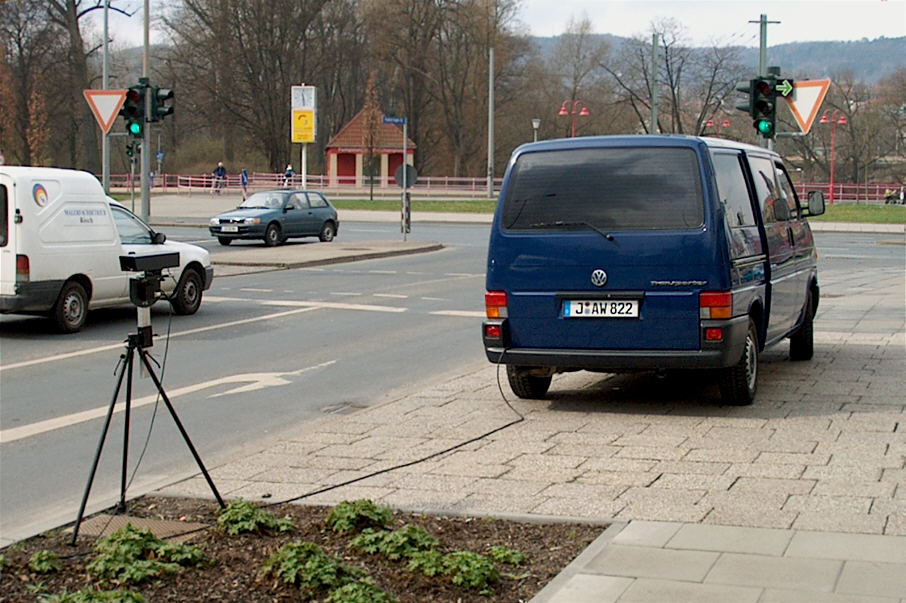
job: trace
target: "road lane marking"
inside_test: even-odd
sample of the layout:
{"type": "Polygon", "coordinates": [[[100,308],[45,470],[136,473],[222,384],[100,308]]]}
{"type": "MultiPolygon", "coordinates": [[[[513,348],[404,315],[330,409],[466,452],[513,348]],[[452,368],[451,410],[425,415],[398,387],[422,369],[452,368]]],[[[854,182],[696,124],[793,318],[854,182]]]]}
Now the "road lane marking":
{"type": "MultiPolygon", "coordinates": [[[[112,344],[25,361],[0,366],[0,372],[13,369],[25,367],[83,356],[110,350],[123,348],[125,344],[121,342],[116,344],[112,344]]],[[[274,319],[318,309],[317,307],[304,307],[252,318],[244,319],[178,332],[170,333],[171,338],[184,336],[229,327],[261,321],[274,319]]],[[[216,301],[222,301],[230,298],[223,298],[216,301]]],[[[212,301],[206,296],[205,301],[212,301]]]]}
{"type": "Polygon", "coordinates": [[[248,292],[269,293],[273,293],[273,289],[253,288],[240,288],[239,290],[243,292],[248,292]]]}
{"type": "MultiPolygon", "coordinates": [[[[287,372],[250,373],[225,377],[171,390],[167,395],[171,402],[177,397],[210,388],[232,383],[245,383],[228,391],[216,394],[210,397],[216,397],[239,393],[245,393],[271,387],[287,385],[293,382],[285,378],[299,375],[335,364],[336,359],[315,365],[287,372]]],[[[106,416],[109,409],[108,405],[88,410],[0,431],[0,445],[106,416]]],[[[151,404],[157,400],[158,393],[131,400],[131,408],[134,409],[151,404]]],[[[125,411],[125,398],[114,406],[114,414],[125,411]]]]}
{"type": "Polygon", "coordinates": [[[408,308],[362,304],[352,304],[321,301],[317,302],[282,300],[266,300],[259,302],[263,305],[278,306],[297,306],[319,308],[325,308],[345,310],[366,311],[392,313],[400,313],[408,311],[408,308]]]}
{"type": "Polygon", "coordinates": [[[375,293],[372,295],[375,297],[385,298],[402,299],[408,299],[409,295],[397,294],[375,293]]]}
{"type": "Polygon", "coordinates": [[[486,312],[476,311],[466,311],[448,310],[446,311],[434,311],[429,313],[430,315],[471,318],[486,318],[486,312]]]}

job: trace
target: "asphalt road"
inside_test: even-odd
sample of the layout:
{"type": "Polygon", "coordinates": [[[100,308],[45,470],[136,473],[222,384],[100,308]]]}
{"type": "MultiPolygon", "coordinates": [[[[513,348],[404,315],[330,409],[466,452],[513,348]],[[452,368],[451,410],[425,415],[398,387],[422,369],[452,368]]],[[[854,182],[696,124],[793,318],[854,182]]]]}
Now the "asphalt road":
{"type": "MultiPolygon", "coordinates": [[[[421,227],[418,235],[445,243],[445,249],[432,253],[305,269],[261,272],[216,279],[197,316],[169,318],[167,304],[158,304],[153,310],[154,357],[163,364],[164,386],[201,457],[209,463],[271,433],[328,413],[349,412],[484,362],[477,325],[483,313],[484,269],[488,227],[442,225],[421,227]]],[[[135,330],[135,309],[94,312],[85,331],[72,336],[57,336],[42,319],[4,316],[1,322],[3,400],[0,421],[4,435],[0,479],[0,538],[14,538],[32,525],[74,520],[115,385],[115,373],[124,335],[135,330]]],[[[162,403],[154,414],[154,384],[136,373],[128,453],[130,475],[139,458],[154,416],[153,434],[129,494],[198,469],[162,403]]],[[[89,509],[107,506],[118,498],[123,450],[123,414],[117,414],[105,441],[101,464],[91,492],[89,509]]],[[[387,239],[394,231],[394,225],[345,223],[341,240],[387,239]]],[[[163,229],[170,238],[204,242],[217,254],[220,246],[199,229],[163,229]]]]}
{"type": "MultiPolygon", "coordinates": [[[[164,307],[154,309],[155,358],[165,362],[165,387],[202,458],[210,465],[265,436],[332,413],[350,412],[484,363],[478,327],[482,314],[487,226],[425,225],[409,236],[444,242],[446,249],[428,254],[309,269],[255,273],[216,279],[197,316],[169,318],[164,307]],[[164,336],[169,327],[171,335],[168,351],[164,336]]],[[[114,385],[114,374],[123,336],[134,329],[134,309],[98,312],[84,332],[70,337],[56,335],[39,319],[12,317],[0,318],[2,353],[0,425],[4,434],[17,433],[17,439],[0,443],[0,538],[5,540],[44,526],[74,520],[114,385]],[[59,418],[64,427],[43,423],[59,418]]],[[[870,294],[872,282],[904,272],[903,236],[817,234],[823,295],[870,294]]],[[[170,417],[161,406],[154,417],[153,436],[129,491],[130,496],[197,470],[170,417]]],[[[101,467],[91,494],[89,511],[111,505],[118,496],[123,443],[122,414],[116,416],[106,441],[101,467]]],[[[153,387],[147,379],[136,379],[128,458],[131,475],[152,424],[153,387]]],[[[390,224],[344,223],[342,240],[399,237],[398,227],[390,224]]],[[[204,242],[217,256],[219,246],[198,228],[163,229],[174,239],[204,242]]]]}

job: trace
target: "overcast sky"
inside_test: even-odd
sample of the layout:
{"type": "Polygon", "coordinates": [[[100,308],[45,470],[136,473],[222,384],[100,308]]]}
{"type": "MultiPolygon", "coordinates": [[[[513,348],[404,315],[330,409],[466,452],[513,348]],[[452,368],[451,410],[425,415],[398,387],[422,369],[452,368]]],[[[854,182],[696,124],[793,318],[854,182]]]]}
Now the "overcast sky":
{"type": "MultiPolygon", "coordinates": [[[[579,20],[587,16],[595,33],[608,33],[626,37],[637,35],[649,38],[651,21],[672,17],[685,28],[692,45],[728,44],[757,47],[759,42],[759,25],[748,21],[758,21],[761,14],[767,15],[769,21],[781,21],[768,26],[767,42],[769,46],[798,41],[852,40],[906,36],[906,0],[598,0],[521,0],[520,14],[525,33],[537,36],[555,36],[563,33],[571,19],[579,20]]],[[[111,11],[110,30],[119,47],[142,44],[142,0],[128,0],[117,4],[136,8],[136,15],[127,19],[111,11]]],[[[151,0],[150,7],[152,18],[160,14],[164,6],[173,4],[179,0],[151,0]]],[[[93,11],[92,20],[100,33],[101,11],[93,11]]],[[[158,41],[158,36],[152,32],[152,42],[158,41]]]]}

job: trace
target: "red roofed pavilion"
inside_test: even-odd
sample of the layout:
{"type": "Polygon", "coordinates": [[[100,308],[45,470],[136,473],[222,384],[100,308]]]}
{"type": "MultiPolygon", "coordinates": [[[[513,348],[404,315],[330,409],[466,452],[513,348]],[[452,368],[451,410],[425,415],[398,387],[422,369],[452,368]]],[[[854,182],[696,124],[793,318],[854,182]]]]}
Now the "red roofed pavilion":
{"type": "MultiPolygon", "coordinates": [[[[364,164],[368,149],[363,146],[365,117],[363,109],[352,118],[326,145],[327,159],[327,171],[329,186],[346,185],[363,186],[364,164]]],[[[378,128],[377,143],[374,150],[375,157],[380,157],[380,187],[387,187],[395,171],[403,164],[403,130],[396,125],[383,123],[383,113],[378,128]]],[[[415,143],[407,137],[406,146],[407,164],[413,165],[415,143]]]]}

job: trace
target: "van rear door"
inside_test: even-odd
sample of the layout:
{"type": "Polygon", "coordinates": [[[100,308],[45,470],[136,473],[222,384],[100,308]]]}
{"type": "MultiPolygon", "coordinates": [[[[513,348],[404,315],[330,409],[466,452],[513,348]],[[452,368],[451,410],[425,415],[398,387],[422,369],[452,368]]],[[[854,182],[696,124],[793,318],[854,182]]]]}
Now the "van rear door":
{"type": "Polygon", "coordinates": [[[13,197],[14,191],[11,180],[4,175],[0,175],[0,295],[10,296],[15,294],[16,262],[16,248],[12,238],[15,234],[14,223],[15,202],[13,197]]]}
{"type": "Polygon", "coordinates": [[[511,348],[610,350],[697,350],[701,348],[699,295],[702,290],[727,288],[727,279],[717,267],[727,265],[713,241],[717,229],[708,227],[711,219],[704,205],[704,177],[697,149],[687,146],[629,146],[541,150],[518,154],[502,196],[492,233],[487,282],[488,291],[506,291],[509,338],[511,348]]]}

